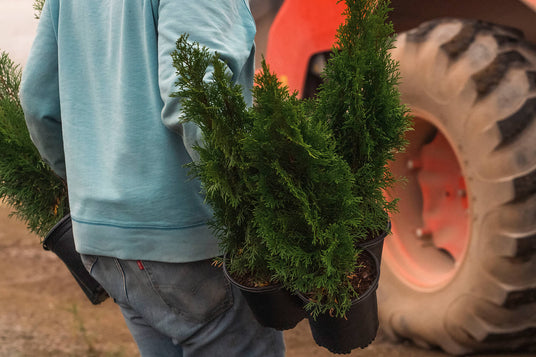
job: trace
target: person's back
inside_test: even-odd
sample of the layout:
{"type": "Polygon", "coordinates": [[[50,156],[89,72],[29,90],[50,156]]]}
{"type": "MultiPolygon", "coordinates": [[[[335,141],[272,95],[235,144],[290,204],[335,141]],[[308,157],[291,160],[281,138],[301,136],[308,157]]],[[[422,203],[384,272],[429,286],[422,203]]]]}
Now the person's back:
{"type": "MultiPolygon", "coordinates": [[[[169,97],[174,89],[175,75],[169,54],[174,48],[177,33],[189,31],[192,41],[198,41],[221,53],[244,88],[249,88],[248,78],[239,74],[252,71],[252,55],[254,28],[248,8],[243,2],[214,2],[211,10],[201,1],[164,2],[152,1],[69,1],[47,0],[49,11],[45,9],[43,21],[57,39],[58,89],[51,80],[49,95],[58,92],[61,105],[61,122],[72,217],[77,249],[80,253],[110,255],[129,260],[143,251],[143,259],[174,262],[198,260],[218,255],[218,246],[205,224],[211,212],[203,203],[198,181],[190,180],[184,165],[191,159],[178,135],[180,107],[177,100],[169,97]],[[171,12],[180,2],[180,16],[166,16],[166,11],[171,12]]],[[[25,81],[22,90],[26,115],[36,112],[38,117],[44,109],[41,84],[25,81]]],[[[53,53],[46,57],[30,57],[24,77],[33,77],[31,71],[39,71],[55,58],[53,53]]],[[[62,160],[60,147],[51,147],[51,141],[42,142],[38,136],[36,142],[51,152],[52,167],[56,169],[62,160]]],[[[28,124],[43,132],[38,126],[57,124],[30,120],[28,124]]],[[[53,113],[48,120],[60,119],[59,113],[53,113]]],[[[41,46],[50,48],[50,43],[44,42],[41,46]]]]}
{"type": "MultiPolygon", "coordinates": [[[[204,204],[199,181],[190,179],[184,165],[191,161],[193,144],[200,141],[198,128],[190,124],[180,125],[180,99],[169,97],[175,90],[176,77],[170,54],[175,48],[175,42],[182,33],[189,33],[190,39],[219,53],[233,74],[233,79],[243,86],[245,99],[251,103],[250,88],[252,84],[255,26],[246,0],[215,1],[211,0],[115,0],[99,1],[47,0],[41,16],[36,39],[23,74],[21,99],[32,138],[43,157],[59,175],[67,179],[73,231],[77,250],[84,256],[100,256],[126,260],[182,263],[199,261],[219,255],[218,245],[207,224],[212,211],[204,204]]],[[[93,269],[94,260],[87,268],[93,269]]],[[[114,289],[103,284],[108,291],[114,289]]]]}

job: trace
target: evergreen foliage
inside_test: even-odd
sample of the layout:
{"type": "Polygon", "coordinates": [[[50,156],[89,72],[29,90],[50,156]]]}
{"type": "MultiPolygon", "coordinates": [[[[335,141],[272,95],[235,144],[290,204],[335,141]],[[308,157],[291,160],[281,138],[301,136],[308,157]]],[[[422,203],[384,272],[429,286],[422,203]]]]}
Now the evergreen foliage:
{"type": "Polygon", "coordinates": [[[256,185],[258,200],[255,212],[255,219],[259,234],[266,243],[271,254],[270,265],[275,279],[284,283],[288,290],[306,292],[312,299],[308,307],[314,315],[330,310],[341,317],[349,307],[352,299],[356,297],[348,280],[349,273],[354,271],[358,255],[350,229],[359,230],[361,226],[359,201],[352,193],[353,179],[348,165],[335,151],[335,142],[326,123],[313,119],[310,103],[299,101],[296,93],[289,94],[288,89],[282,85],[263,62],[263,69],[256,77],[256,86],[252,92],[256,101],[252,109],[255,119],[251,135],[246,138],[244,148],[251,159],[251,165],[258,170],[256,185]]]}
{"type": "Polygon", "coordinates": [[[18,96],[21,77],[21,70],[9,57],[7,53],[2,52],[0,59],[0,200],[13,208],[13,214],[26,223],[29,230],[43,237],[61,217],[68,213],[67,190],[62,180],[45,164],[31,140],[25,123],[24,116],[18,96]]]}
{"type": "Polygon", "coordinates": [[[191,165],[192,173],[201,179],[207,201],[215,209],[212,225],[227,256],[229,272],[234,275],[247,275],[260,285],[273,281],[283,283],[290,291],[306,291],[313,299],[308,308],[315,314],[330,310],[342,317],[355,296],[348,277],[355,268],[358,254],[351,231],[359,230],[361,226],[359,200],[352,194],[353,180],[348,164],[335,152],[335,142],[326,123],[314,120],[310,103],[301,101],[277,80],[264,62],[262,72],[256,76],[256,86],[253,92],[256,102],[252,108],[247,108],[242,96],[242,88],[233,83],[224,63],[206,49],[189,43],[186,35],[177,40],[177,49],[172,55],[178,76],[176,96],[181,97],[183,120],[195,122],[205,135],[202,145],[195,148],[201,159],[191,165]],[[210,65],[214,70],[212,78],[207,82],[202,81],[210,65]]]}
{"type": "Polygon", "coordinates": [[[45,2],[45,0],[35,0],[33,4],[33,8],[35,11],[35,15],[34,15],[36,19],[39,19],[45,2]]]}
{"type": "Polygon", "coordinates": [[[183,121],[192,121],[201,128],[204,138],[203,146],[195,147],[200,156],[200,161],[191,164],[192,174],[199,177],[203,185],[207,200],[214,212],[211,225],[224,251],[228,253],[228,267],[231,274],[242,275],[250,273],[253,279],[260,284],[270,281],[271,274],[267,269],[267,256],[266,249],[256,231],[253,218],[255,202],[251,181],[256,173],[250,165],[242,147],[245,136],[251,131],[253,119],[247,108],[242,95],[242,90],[240,86],[233,84],[225,64],[219,60],[218,56],[210,54],[206,48],[201,48],[196,44],[189,43],[186,35],[177,40],[177,50],[172,53],[173,63],[177,71],[178,78],[177,85],[178,91],[175,95],[181,98],[183,121]],[[209,67],[214,69],[212,81],[203,81],[205,74],[209,67]]]}
{"type": "Polygon", "coordinates": [[[393,47],[392,26],[387,20],[389,0],[347,0],[346,22],[338,29],[337,40],[323,75],[325,81],[314,100],[301,100],[282,85],[264,62],[262,69],[255,77],[256,86],[252,89],[255,103],[248,109],[242,97],[242,88],[234,84],[225,64],[214,54],[181,36],[172,57],[178,75],[176,96],[181,100],[183,122],[191,121],[200,127],[204,141],[194,149],[200,154],[200,160],[190,165],[192,174],[200,178],[208,203],[214,208],[214,218],[211,224],[227,256],[227,267],[233,276],[248,276],[259,285],[278,281],[291,291],[301,291],[311,299],[307,307],[314,316],[326,312],[343,317],[356,295],[349,279],[355,270],[359,253],[357,243],[372,233],[378,233],[386,228],[388,213],[396,209],[396,201],[387,201],[382,192],[395,182],[387,165],[405,145],[404,134],[410,127],[408,111],[400,102],[397,86],[399,78],[397,65],[388,52],[393,47]],[[213,74],[207,81],[206,74],[211,68],[213,74]]]}
{"type": "Polygon", "coordinates": [[[317,110],[315,115],[329,123],[338,143],[337,150],[350,165],[355,178],[354,194],[363,198],[364,223],[369,232],[378,233],[386,228],[387,214],[396,210],[396,200],[388,202],[383,191],[393,185],[395,179],[388,168],[388,163],[393,160],[395,153],[404,149],[406,142],[403,135],[410,128],[411,122],[407,108],[401,104],[397,85],[399,81],[398,63],[391,58],[390,51],[394,47],[393,27],[388,18],[390,0],[344,0],[347,6],[345,12],[345,21],[338,29],[336,42],[323,74],[324,83],[320,86],[317,98],[317,110]]]}

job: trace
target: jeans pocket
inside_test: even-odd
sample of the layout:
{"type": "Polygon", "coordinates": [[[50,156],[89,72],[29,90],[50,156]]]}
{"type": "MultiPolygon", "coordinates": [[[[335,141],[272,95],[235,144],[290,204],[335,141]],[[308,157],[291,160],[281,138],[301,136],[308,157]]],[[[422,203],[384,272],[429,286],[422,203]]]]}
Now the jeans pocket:
{"type": "Polygon", "coordinates": [[[221,268],[214,267],[209,260],[189,263],[165,263],[144,261],[143,265],[154,290],[167,305],[176,313],[180,315],[186,320],[196,323],[206,323],[229,309],[233,304],[233,298],[231,286],[225,277],[221,268]]]}
{"type": "Polygon", "coordinates": [[[82,263],[86,269],[90,274],[91,275],[92,270],[98,258],[98,256],[94,255],[89,255],[81,254],[81,257],[82,263]]]}

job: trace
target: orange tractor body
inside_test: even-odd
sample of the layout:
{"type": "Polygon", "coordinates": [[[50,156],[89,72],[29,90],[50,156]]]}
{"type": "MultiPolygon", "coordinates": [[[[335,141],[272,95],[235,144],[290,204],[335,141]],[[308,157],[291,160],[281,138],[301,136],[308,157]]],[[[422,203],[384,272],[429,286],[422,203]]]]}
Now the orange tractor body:
{"type": "MultiPolygon", "coordinates": [[[[270,28],[266,50],[264,55],[272,70],[279,75],[281,80],[288,85],[290,90],[302,90],[305,82],[309,60],[316,54],[329,51],[333,45],[337,28],[344,20],[343,12],[345,7],[344,3],[333,0],[285,0],[278,12],[270,28]]],[[[393,0],[391,4],[394,9],[391,20],[397,32],[406,31],[428,20],[440,17],[470,18],[493,22],[519,28],[532,43],[536,43],[536,0],[495,0],[491,1],[471,0],[425,0],[421,1],[407,0],[393,0]]]]}

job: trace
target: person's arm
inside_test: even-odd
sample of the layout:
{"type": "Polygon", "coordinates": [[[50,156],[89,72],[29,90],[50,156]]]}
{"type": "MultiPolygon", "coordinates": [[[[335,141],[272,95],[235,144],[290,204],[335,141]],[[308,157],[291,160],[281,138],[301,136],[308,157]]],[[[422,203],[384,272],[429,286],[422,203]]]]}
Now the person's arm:
{"type": "MultiPolygon", "coordinates": [[[[175,84],[177,80],[175,69],[173,66],[171,54],[176,48],[176,40],[184,33],[189,34],[189,41],[196,42],[212,51],[218,52],[221,59],[227,63],[235,81],[252,84],[254,48],[255,25],[246,0],[223,0],[219,1],[209,0],[160,0],[158,12],[158,36],[159,82],[161,95],[164,105],[162,112],[162,121],[169,129],[182,135],[183,141],[188,152],[193,159],[197,158],[197,153],[191,148],[197,144],[201,144],[201,131],[193,122],[181,123],[179,98],[169,96],[177,90],[175,84]],[[248,81],[242,77],[250,77],[248,81]]],[[[245,95],[249,96],[250,88],[246,88],[245,95]]],[[[212,73],[207,73],[205,78],[210,79],[212,73]]],[[[252,98],[245,99],[250,102],[252,98]]]]}
{"type": "Polygon", "coordinates": [[[56,37],[51,8],[57,2],[50,0],[45,2],[37,30],[37,34],[35,39],[27,62],[23,72],[20,93],[20,98],[30,136],[45,162],[49,165],[56,174],[65,179],[66,177],[60,109],[58,73],[58,62],[56,37]]]}

